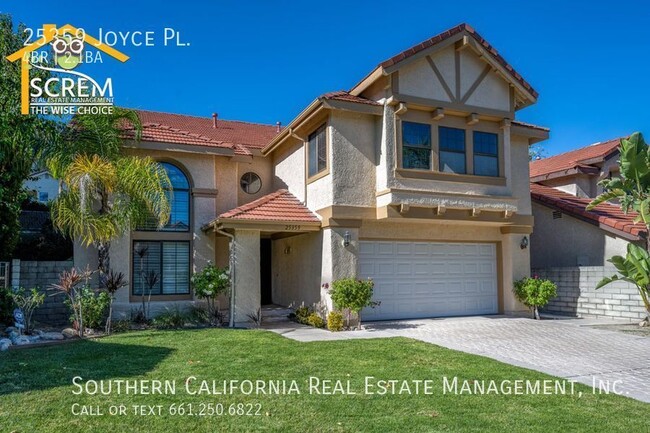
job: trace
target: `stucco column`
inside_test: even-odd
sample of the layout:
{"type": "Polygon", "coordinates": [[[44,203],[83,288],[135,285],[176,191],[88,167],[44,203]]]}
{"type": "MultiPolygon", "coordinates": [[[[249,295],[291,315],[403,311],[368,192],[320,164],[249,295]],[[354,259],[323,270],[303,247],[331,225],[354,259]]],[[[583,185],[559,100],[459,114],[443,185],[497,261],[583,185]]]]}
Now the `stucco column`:
{"type": "MultiPolygon", "coordinates": [[[[332,281],[344,278],[356,278],[358,269],[359,233],[358,228],[328,228],[323,230],[323,258],[322,283],[326,283],[331,285],[332,281]],[[347,231],[350,235],[350,245],[344,246],[345,234],[347,231]]],[[[333,309],[332,302],[327,289],[321,289],[321,300],[327,307],[329,311],[333,309]]]]}
{"type": "Polygon", "coordinates": [[[235,261],[235,272],[232,297],[234,295],[234,318],[235,326],[245,326],[250,325],[252,321],[249,315],[257,315],[261,306],[260,281],[260,232],[257,230],[242,230],[236,229],[234,235],[235,261]]]}
{"type": "Polygon", "coordinates": [[[528,309],[516,299],[513,293],[514,281],[530,275],[530,248],[521,249],[521,243],[524,236],[529,239],[529,234],[511,233],[502,235],[502,283],[503,309],[505,314],[528,314],[528,309]]]}

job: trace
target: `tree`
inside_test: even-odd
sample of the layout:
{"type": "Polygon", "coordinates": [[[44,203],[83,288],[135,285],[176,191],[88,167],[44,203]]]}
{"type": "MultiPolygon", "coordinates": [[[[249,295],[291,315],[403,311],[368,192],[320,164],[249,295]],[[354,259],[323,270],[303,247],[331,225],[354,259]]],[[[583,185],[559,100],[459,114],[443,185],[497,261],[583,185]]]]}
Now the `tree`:
{"type": "Polygon", "coordinates": [[[104,281],[104,288],[110,297],[108,317],[107,317],[105,329],[106,335],[111,333],[112,320],[113,304],[115,297],[116,292],[127,285],[124,274],[120,272],[118,273],[111,270],[107,276],[104,281]]]}
{"type": "Polygon", "coordinates": [[[361,317],[360,313],[363,308],[368,307],[375,307],[380,303],[372,301],[374,283],[371,279],[363,280],[359,280],[352,278],[346,278],[332,282],[332,287],[330,294],[335,307],[340,310],[347,309],[348,312],[346,320],[349,327],[349,311],[353,312],[357,315],[358,321],[358,328],[361,329],[361,317]]]}
{"type": "Polygon", "coordinates": [[[546,152],[544,148],[541,144],[537,143],[530,146],[529,147],[529,161],[533,161],[541,159],[545,157],[546,156],[546,152]]]}
{"type": "Polygon", "coordinates": [[[94,245],[98,251],[98,267],[101,281],[110,269],[109,253],[111,242],[153,217],[160,228],[167,223],[170,213],[170,205],[167,195],[171,193],[170,181],[163,167],[150,158],[125,155],[122,150],[123,130],[131,128],[137,140],[141,133],[141,123],[135,111],[117,108],[110,114],[91,114],[75,116],[64,138],[46,150],[47,166],[53,176],[62,179],[66,187],[51,205],[52,221],[59,230],[87,246],[94,245]]]}
{"type": "MultiPolygon", "coordinates": [[[[597,197],[587,206],[587,210],[593,209],[600,204],[612,200],[617,199],[622,210],[626,213],[633,211],[637,212],[636,222],[642,222],[646,227],[646,232],[650,232],[650,148],[640,132],[636,132],[626,139],[622,139],[619,148],[619,163],[621,177],[614,177],[602,180],[599,184],[603,187],[603,193],[597,197]]],[[[604,279],[597,285],[597,289],[619,279],[627,281],[635,285],[639,291],[647,312],[647,316],[641,324],[650,324],[650,304],[648,300],[648,292],[650,285],[648,274],[650,267],[650,257],[647,252],[650,248],[650,240],[646,239],[645,251],[632,243],[628,245],[626,257],[615,256],[610,259],[618,271],[618,275],[604,279]]]]}
{"type": "MultiPolygon", "coordinates": [[[[20,24],[14,33],[11,15],[0,14],[0,256],[10,258],[18,239],[20,231],[19,216],[21,211],[20,206],[26,195],[23,189],[23,183],[29,176],[42,148],[49,142],[56,139],[63,126],[54,120],[34,115],[22,115],[20,109],[20,101],[21,77],[20,62],[10,63],[5,57],[24,47],[23,46],[24,25],[20,24]]],[[[35,69],[31,71],[31,77],[39,77],[43,80],[49,79],[49,72],[35,69]]]]}
{"type": "Polygon", "coordinates": [[[538,320],[540,319],[539,308],[545,305],[553,298],[557,295],[557,288],[556,284],[549,280],[544,279],[540,279],[536,277],[530,278],[526,277],[515,282],[513,291],[517,299],[529,308],[532,312],[534,319],[538,320]]]}

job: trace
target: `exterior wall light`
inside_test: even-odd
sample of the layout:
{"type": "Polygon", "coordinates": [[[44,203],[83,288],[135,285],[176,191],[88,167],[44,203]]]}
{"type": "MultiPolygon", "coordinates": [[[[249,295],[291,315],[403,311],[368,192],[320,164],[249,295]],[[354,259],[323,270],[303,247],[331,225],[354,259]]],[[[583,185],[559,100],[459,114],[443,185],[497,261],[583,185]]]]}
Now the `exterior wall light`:
{"type": "Polygon", "coordinates": [[[524,236],[521,241],[520,246],[520,247],[522,250],[527,248],[529,244],[529,241],[527,236],[524,236]]]}
{"type": "Polygon", "coordinates": [[[351,236],[350,232],[346,230],[343,237],[344,238],[343,245],[344,247],[348,247],[350,245],[351,241],[351,236]]]}

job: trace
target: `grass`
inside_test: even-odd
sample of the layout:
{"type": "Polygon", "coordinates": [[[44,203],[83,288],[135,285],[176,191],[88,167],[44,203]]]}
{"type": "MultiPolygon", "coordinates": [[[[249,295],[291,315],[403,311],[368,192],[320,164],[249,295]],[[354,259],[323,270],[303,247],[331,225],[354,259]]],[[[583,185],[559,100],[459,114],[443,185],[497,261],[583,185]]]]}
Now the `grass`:
{"type": "Polygon", "coordinates": [[[404,338],[306,343],[298,343],[268,332],[216,329],[137,332],[49,347],[11,351],[0,354],[0,432],[19,432],[223,432],[424,432],[437,431],[460,432],[501,432],[505,431],[550,432],[559,431],[588,432],[648,432],[647,404],[614,395],[593,395],[590,388],[579,385],[583,395],[442,395],[441,386],[434,386],[435,395],[368,396],[363,394],[363,378],[368,375],[389,379],[432,379],[440,385],[442,376],[489,380],[548,379],[547,375],[404,338]],[[260,396],[239,394],[224,396],[206,395],[192,396],[185,393],[184,382],[190,376],[208,380],[241,379],[295,379],[303,391],[301,395],[260,396]],[[177,381],[177,395],[74,395],[72,381],[75,376],[91,379],[165,379],[177,381]],[[261,416],[171,416],[166,412],[173,403],[191,403],[197,408],[202,403],[222,403],[227,410],[231,403],[261,404],[261,416]],[[351,381],[357,395],[308,395],[307,381],[309,376],[351,381]],[[74,403],[100,407],[104,416],[75,416],[70,413],[74,403]],[[163,415],[135,416],[131,405],[163,405],[163,415]],[[109,405],[127,405],[128,415],[112,416],[107,413],[109,405]]]}

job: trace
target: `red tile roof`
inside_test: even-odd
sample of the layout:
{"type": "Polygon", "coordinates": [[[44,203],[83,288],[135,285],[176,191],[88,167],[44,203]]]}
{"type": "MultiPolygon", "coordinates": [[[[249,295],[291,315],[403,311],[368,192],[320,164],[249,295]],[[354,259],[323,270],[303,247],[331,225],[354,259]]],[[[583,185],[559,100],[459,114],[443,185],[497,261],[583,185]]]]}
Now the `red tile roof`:
{"type": "Polygon", "coordinates": [[[282,189],[262,197],[254,201],[226,212],[220,215],[218,219],[233,219],[246,220],[269,221],[311,222],[319,223],[320,219],[306,207],[292,194],[285,189],[282,189]]]}
{"type": "Polygon", "coordinates": [[[385,68],[392,66],[417,53],[444,41],[456,35],[465,31],[471,36],[488,52],[492,55],[499,64],[505,68],[507,72],[529,92],[537,99],[538,93],[532,87],[497,51],[494,47],[493,47],[468,24],[462,23],[412,47],[404,51],[381,63],[379,66],[385,68]]]}
{"type": "Polygon", "coordinates": [[[606,157],[615,152],[620,142],[620,138],[615,139],[595,144],[575,150],[550,157],[530,162],[530,177],[535,178],[565,171],[575,168],[593,168],[590,164],[603,161],[606,157]]]}
{"type": "Polygon", "coordinates": [[[216,128],[213,127],[213,119],[209,117],[200,117],[187,115],[157,112],[144,110],[135,110],[140,118],[143,126],[142,140],[193,145],[227,148],[233,149],[236,154],[250,154],[250,149],[262,149],[277,133],[277,126],[218,119],[216,128]]]}
{"type": "Polygon", "coordinates": [[[529,123],[516,120],[511,120],[511,125],[524,127],[538,130],[548,132],[550,131],[550,128],[537,125],[529,123]]]}
{"type": "Polygon", "coordinates": [[[592,200],[588,198],[580,198],[554,188],[532,183],[530,184],[531,196],[534,201],[543,204],[561,211],[569,215],[596,223],[631,235],[634,237],[639,238],[646,235],[646,228],[643,223],[635,223],[634,220],[637,214],[633,212],[626,214],[621,210],[619,206],[607,203],[600,204],[592,210],[587,211],[586,207],[592,200]]]}
{"type": "Polygon", "coordinates": [[[369,105],[378,106],[382,105],[377,102],[360,96],[355,96],[346,91],[341,90],[327,93],[321,96],[321,98],[331,100],[337,100],[349,102],[359,103],[369,105]]]}

